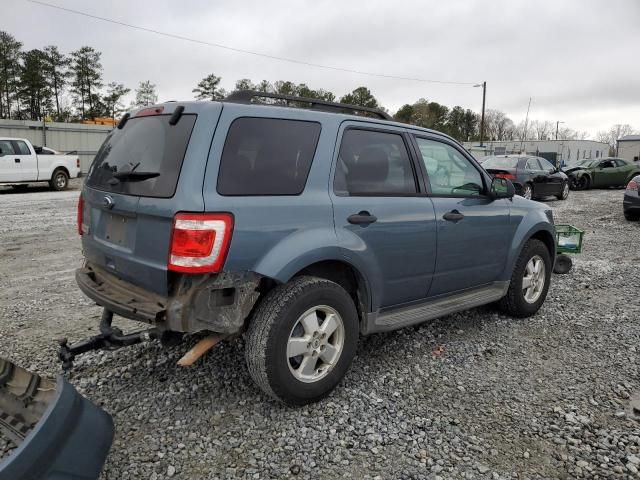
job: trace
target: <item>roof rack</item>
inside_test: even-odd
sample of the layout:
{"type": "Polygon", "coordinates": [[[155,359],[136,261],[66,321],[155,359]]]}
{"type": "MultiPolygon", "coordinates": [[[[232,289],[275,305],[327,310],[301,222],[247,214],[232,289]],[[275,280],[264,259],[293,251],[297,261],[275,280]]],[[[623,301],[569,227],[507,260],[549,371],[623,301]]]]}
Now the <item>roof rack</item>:
{"type": "Polygon", "coordinates": [[[370,113],[384,120],[394,120],[389,114],[380,109],[354,105],[327,101],[313,98],[263,92],[248,90],[239,90],[228,95],[223,101],[235,103],[251,103],[252,99],[257,97],[277,99],[286,101],[287,105],[291,102],[308,103],[311,109],[316,109],[331,112],[341,113],[350,112],[365,112],[370,113]]]}

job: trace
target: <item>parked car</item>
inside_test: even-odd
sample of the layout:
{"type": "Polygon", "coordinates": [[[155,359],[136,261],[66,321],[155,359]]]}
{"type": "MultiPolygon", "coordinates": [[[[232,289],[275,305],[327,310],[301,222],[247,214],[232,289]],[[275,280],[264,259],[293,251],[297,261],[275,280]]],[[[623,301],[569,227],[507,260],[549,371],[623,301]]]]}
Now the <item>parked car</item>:
{"type": "Polygon", "coordinates": [[[640,220],[640,196],[639,192],[640,182],[640,174],[630,180],[626,187],[623,200],[623,210],[625,218],[630,221],[635,221],[640,220]]]}
{"type": "Polygon", "coordinates": [[[0,185],[10,185],[17,189],[26,188],[28,183],[41,182],[48,182],[51,189],[60,191],[67,188],[69,179],[78,177],[80,170],[80,161],[77,155],[50,154],[46,152],[38,154],[29,140],[22,138],[14,138],[0,137],[0,185]]]}
{"type": "Polygon", "coordinates": [[[569,176],[571,184],[571,188],[578,190],[584,190],[592,188],[596,188],[619,187],[627,185],[632,178],[640,173],[640,165],[629,162],[623,159],[607,157],[593,160],[588,159],[580,161],[575,165],[563,171],[569,176]]]}
{"type": "MultiPolygon", "coordinates": [[[[326,396],[344,376],[355,355],[359,336],[398,329],[479,305],[497,302],[507,314],[525,318],[536,313],[547,296],[556,249],[551,209],[515,195],[510,181],[489,176],[458,142],[441,133],[392,121],[383,111],[301,98],[241,91],[221,102],[166,103],[128,113],[104,142],[90,168],[77,208],[85,263],[75,274],[80,290],[105,309],[100,330],[110,336],[112,313],[154,325],[153,336],[174,332],[204,332],[228,339],[246,333],[245,358],[252,378],[266,393],[289,404],[307,404],[326,396]],[[255,96],[284,99],[311,109],[249,103],[255,96]],[[345,111],[376,116],[348,115],[345,111]]],[[[135,337],[118,335],[119,343],[132,344],[135,337]]],[[[74,346],[65,349],[65,360],[72,361],[74,346]]],[[[108,336],[96,343],[113,346],[108,336]]],[[[76,348],[80,353],[87,350],[87,342],[76,348]]]]}
{"type": "Polygon", "coordinates": [[[504,178],[512,181],[516,189],[516,193],[528,199],[551,196],[555,196],[562,201],[569,197],[569,180],[566,174],[562,172],[545,159],[540,157],[517,155],[488,156],[482,163],[483,168],[493,176],[499,178],[504,178]]]}

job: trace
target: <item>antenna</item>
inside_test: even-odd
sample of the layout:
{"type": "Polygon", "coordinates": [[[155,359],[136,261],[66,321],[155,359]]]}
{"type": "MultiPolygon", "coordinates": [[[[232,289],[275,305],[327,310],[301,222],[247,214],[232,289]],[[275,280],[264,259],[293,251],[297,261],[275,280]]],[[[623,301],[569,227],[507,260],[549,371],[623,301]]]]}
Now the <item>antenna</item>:
{"type": "Polygon", "coordinates": [[[528,126],[528,120],[531,103],[532,98],[530,97],[526,116],[524,128],[522,138],[521,137],[520,153],[522,153],[523,145],[524,141],[526,141],[526,138],[528,126]]]}

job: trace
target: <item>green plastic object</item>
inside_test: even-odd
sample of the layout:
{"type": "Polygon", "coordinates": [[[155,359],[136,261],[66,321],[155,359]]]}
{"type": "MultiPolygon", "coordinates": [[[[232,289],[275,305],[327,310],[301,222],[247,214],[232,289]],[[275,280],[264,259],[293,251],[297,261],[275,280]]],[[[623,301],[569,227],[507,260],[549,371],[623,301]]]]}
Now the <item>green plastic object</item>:
{"type": "Polygon", "coordinates": [[[557,253],[581,253],[584,233],[584,231],[570,225],[560,224],[555,225],[557,246],[557,253]]]}

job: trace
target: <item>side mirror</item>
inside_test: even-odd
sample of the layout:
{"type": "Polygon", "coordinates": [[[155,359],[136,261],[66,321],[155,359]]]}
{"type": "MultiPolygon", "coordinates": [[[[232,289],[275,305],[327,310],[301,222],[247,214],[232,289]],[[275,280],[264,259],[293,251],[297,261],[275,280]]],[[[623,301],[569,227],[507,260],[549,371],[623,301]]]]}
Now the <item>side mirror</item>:
{"type": "Polygon", "coordinates": [[[515,188],[513,184],[510,180],[502,178],[493,178],[491,183],[490,188],[489,196],[493,199],[508,198],[512,198],[515,194],[515,188]]]}

